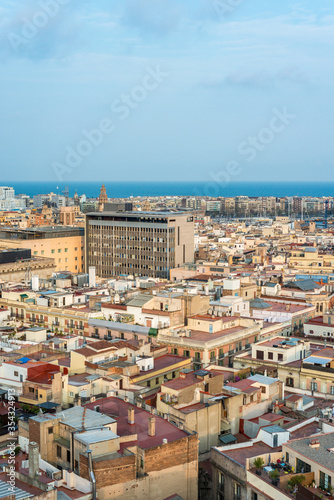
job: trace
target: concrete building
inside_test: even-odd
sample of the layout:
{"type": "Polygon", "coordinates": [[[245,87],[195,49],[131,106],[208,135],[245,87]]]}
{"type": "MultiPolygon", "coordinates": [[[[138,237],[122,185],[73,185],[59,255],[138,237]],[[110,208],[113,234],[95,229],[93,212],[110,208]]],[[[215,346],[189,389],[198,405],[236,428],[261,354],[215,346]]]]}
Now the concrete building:
{"type": "Polygon", "coordinates": [[[81,272],[84,268],[84,228],[78,228],[58,226],[54,227],[45,227],[31,228],[24,230],[1,228],[0,233],[0,248],[25,248],[31,250],[32,257],[45,257],[54,259],[57,271],[81,272]]]}
{"type": "Polygon", "coordinates": [[[83,407],[76,406],[57,414],[45,414],[29,418],[28,439],[37,443],[40,447],[41,458],[60,469],[73,470],[75,475],[91,482],[95,495],[101,500],[112,498],[127,500],[150,498],[161,500],[178,495],[185,500],[192,500],[197,497],[198,453],[198,439],[196,434],[191,434],[176,427],[159,416],[153,417],[149,412],[116,398],[106,398],[83,407]]]}
{"type": "Polygon", "coordinates": [[[91,266],[95,266],[97,275],[104,278],[127,274],[163,278],[169,279],[170,269],[180,266],[187,262],[194,262],[194,217],[190,214],[162,212],[94,212],[86,214],[86,270],[91,266]]]}

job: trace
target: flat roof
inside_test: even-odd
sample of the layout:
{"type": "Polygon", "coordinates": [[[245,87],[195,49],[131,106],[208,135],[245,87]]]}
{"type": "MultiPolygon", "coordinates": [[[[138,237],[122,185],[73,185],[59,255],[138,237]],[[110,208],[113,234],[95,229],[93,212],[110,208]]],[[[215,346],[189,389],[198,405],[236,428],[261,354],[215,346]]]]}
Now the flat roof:
{"type": "Polygon", "coordinates": [[[246,464],[246,459],[252,458],[257,456],[281,451],[281,447],[273,448],[269,446],[262,442],[256,442],[251,446],[240,448],[242,447],[224,451],[224,448],[215,448],[223,455],[238,463],[243,466],[247,465],[246,464]]]}
{"type": "Polygon", "coordinates": [[[191,215],[191,212],[179,212],[159,211],[155,212],[141,211],[131,211],[133,212],[127,211],[122,212],[112,211],[104,211],[102,212],[90,212],[85,215],[90,216],[110,216],[140,218],[145,218],[149,217],[153,218],[164,217],[178,217],[182,216],[191,215]]]}
{"type": "Polygon", "coordinates": [[[74,435],[74,439],[82,443],[87,445],[100,442],[107,441],[118,438],[117,434],[116,434],[110,430],[105,428],[103,428],[99,430],[94,430],[88,431],[74,435]]]}
{"type": "MultiPolygon", "coordinates": [[[[165,438],[170,442],[187,437],[189,433],[180,429],[163,418],[155,415],[156,429],[155,436],[149,436],[148,433],[149,420],[152,416],[150,412],[115,397],[100,399],[93,403],[90,403],[84,407],[93,409],[95,405],[99,405],[101,414],[110,415],[116,419],[117,423],[117,436],[131,436],[137,435],[137,439],[125,442],[120,445],[121,452],[127,448],[137,445],[144,449],[148,449],[154,447],[162,445],[165,438]],[[128,408],[134,408],[134,424],[129,424],[128,419],[128,408]]],[[[99,414],[92,411],[95,415],[99,414]]]]}

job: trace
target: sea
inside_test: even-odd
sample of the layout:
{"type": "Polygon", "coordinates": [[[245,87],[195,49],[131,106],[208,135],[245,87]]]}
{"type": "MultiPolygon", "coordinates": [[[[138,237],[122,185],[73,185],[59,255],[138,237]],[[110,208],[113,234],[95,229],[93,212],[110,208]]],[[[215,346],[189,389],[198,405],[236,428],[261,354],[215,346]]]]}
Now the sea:
{"type": "Polygon", "coordinates": [[[282,197],[303,196],[311,197],[334,196],[334,182],[237,182],[226,184],[211,182],[179,182],[175,181],[169,182],[119,182],[105,181],[56,183],[58,182],[41,182],[1,181],[0,184],[14,187],[16,194],[25,194],[31,197],[38,194],[47,194],[51,192],[62,194],[67,190],[72,198],[76,190],[79,196],[85,194],[87,198],[98,198],[102,183],[105,184],[108,197],[113,198],[145,197],[188,196],[230,197],[241,196],[255,197],[268,196],[282,197]]]}

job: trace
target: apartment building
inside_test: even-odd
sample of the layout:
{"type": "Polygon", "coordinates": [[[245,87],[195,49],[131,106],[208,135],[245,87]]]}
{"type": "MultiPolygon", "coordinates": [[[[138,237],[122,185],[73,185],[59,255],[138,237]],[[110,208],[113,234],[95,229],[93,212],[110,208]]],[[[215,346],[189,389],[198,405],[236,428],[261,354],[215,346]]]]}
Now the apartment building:
{"type": "Polygon", "coordinates": [[[54,259],[56,267],[56,271],[68,271],[76,273],[84,270],[84,228],[79,228],[60,226],[49,226],[43,227],[25,229],[3,228],[0,229],[0,248],[22,248],[30,249],[32,257],[46,257],[54,259]]]}
{"type": "MultiPolygon", "coordinates": [[[[302,483],[307,487],[311,484],[316,474],[309,473],[309,469],[303,471],[302,456],[298,463],[294,456],[294,450],[307,449],[306,446],[298,443],[305,443],[316,442],[318,438],[316,434],[319,423],[313,418],[300,423],[295,424],[288,429],[283,428],[275,423],[260,428],[256,437],[252,440],[223,447],[213,447],[211,454],[211,461],[213,476],[212,498],[220,500],[288,500],[295,498],[292,494],[298,487],[290,486],[289,481],[303,473],[302,483]],[[255,466],[257,458],[262,458],[264,467],[259,469],[255,466]],[[277,470],[275,480],[269,475],[273,470],[277,470]],[[299,437],[309,435],[307,439],[299,437]]],[[[332,443],[331,433],[323,436],[323,451],[332,443]],[[326,447],[326,437],[328,441],[326,447]]],[[[331,458],[326,469],[322,460],[321,472],[330,477],[329,469],[333,467],[331,458]]],[[[328,484],[330,479],[321,475],[322,484],[328,484]]],[[[311,499],[313,496],[299,496],[298,499],[311,499]]],[[[323,452],[319,449],[318,457],[322,456],[323,452]]],[[[320,472],[316,484],[320,484],[320,472]]],[[[331,455],[327,450],[327,458],[331,455]]]]}
{"type": "Polygon", "coordinates": [[[287,461],[293,466],[296,473],[301,473],[308,476],[310,483],[312,483],[324,491],[322,497],[327,496],[324,492],[331,493],[334,482],[334,458],[333,454],[334,446],[334,433],[326,433],[313,436],[292,440],[283,444],[282,449],[287,461]]]}
{"type": "Polygon", "coordinates": [[[168,347],[169,352],[192,358],[194,365],[194,369],[199,369],[215,363],[221,366],[232,366],[234,354],[249,348],[252,343],[258,341],[260,337],[261,325],[251,319],[237,317],[231,316],[219,317],[206,314],[199,314],[189,318],[187,327],[171,329],[158,333],[158,340],[159,343],[168,347]]]}
{"type": "Polygon", "coordinates": [[[186,263],[194,261],[194,218],[191,214],[159,212],[93,212],[86,214],[86,270],[91,266],[95,266],[97,275],[104,278],[128,274],[169,279],[170,269],[181,266],[186,263]]]}
{"type": "MultiPolygon", "coordinates": [[[[59,469],[72,470],[76,476],[91,481],[93,497],[102,500],[113,498],[128,500],[135,498],[151,498],[153,490],[155,500],[162,500],[178,495],[185,500],[191,500],[197,497],[198,453],[198,440],[196,434],[191,434],[176,427],[162,418],[153,416],[148,412],[114,397],[103,399],[85,406],[75,406],[58,414],[45,414],[30,418],[27,439],[35,442],[39,445],[41,458],[59,469]]],[[[20,422],[19,426],[24,432],[24,425],[20,422]]]]}

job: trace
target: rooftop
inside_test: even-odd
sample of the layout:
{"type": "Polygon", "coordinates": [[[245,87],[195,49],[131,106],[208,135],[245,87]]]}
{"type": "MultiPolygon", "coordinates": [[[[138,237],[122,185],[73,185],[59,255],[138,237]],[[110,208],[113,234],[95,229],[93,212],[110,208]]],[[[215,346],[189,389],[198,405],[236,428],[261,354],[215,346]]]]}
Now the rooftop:
{"type": "MultiPolygon", "coordinates": [[[[109,415],[117,421],[117,435],[121,436],[126,436],[137,435],[137,439],[121,444],[121,451],[130,446],[137,445],[145,449],[158,446],[163,443],[163,439],[167,439],[170,442],[187,437],[189,434],[175,426],[161,417],[155,416],[156,428],[155,436],[148,436],[149,419],[152,415],[147,411],[115,397],[97,400],[100,407],[101,414],[109,415]],[[128,419],[128,408],[134,408],[134,424],[129,424],[128,419]]],[[[98,403],[94,402],[85,406],[85,408],[93,408],[98,403]]]]}
{"type": "Polygon", "coordinates": [[[309,437],[296,439],[288,442],[285,446],[301,454],[306,458],[313,461],[332,472],[334,469],[334,454],[332,450],[334,450],[334,433],[327,434],[323,434],[317,435],[317,440],[319,440],[319,448],[312,448],[310,445],[312,438],[309,437]]]}

